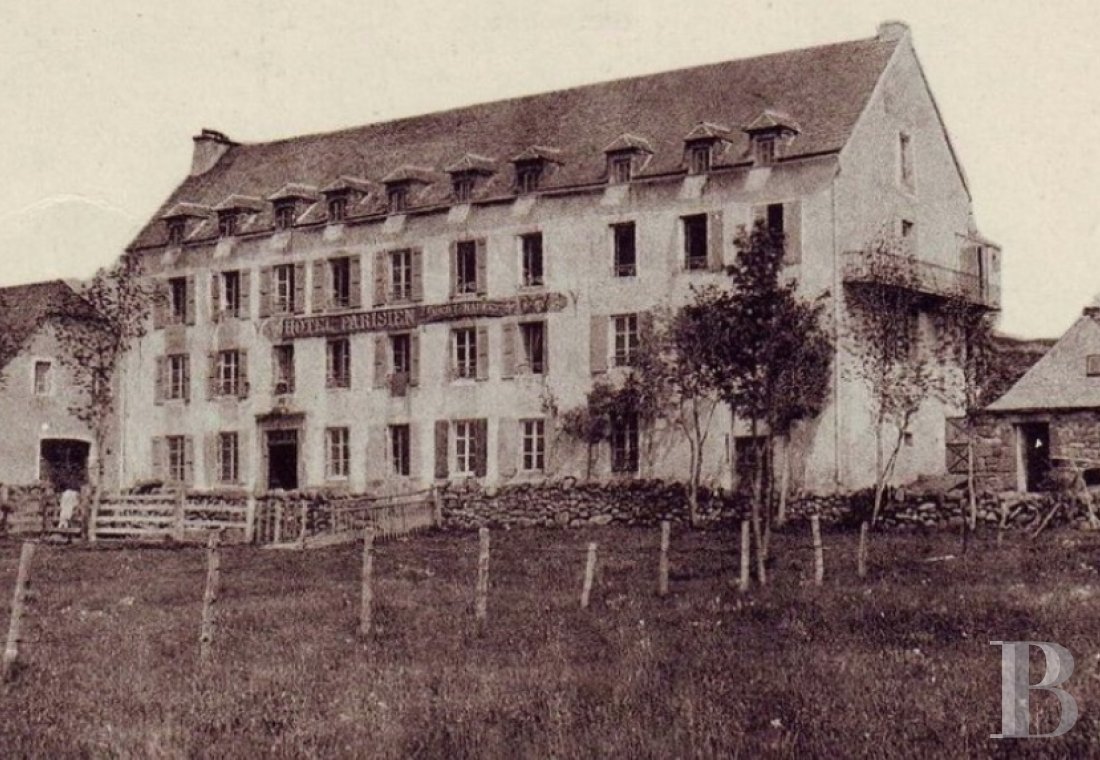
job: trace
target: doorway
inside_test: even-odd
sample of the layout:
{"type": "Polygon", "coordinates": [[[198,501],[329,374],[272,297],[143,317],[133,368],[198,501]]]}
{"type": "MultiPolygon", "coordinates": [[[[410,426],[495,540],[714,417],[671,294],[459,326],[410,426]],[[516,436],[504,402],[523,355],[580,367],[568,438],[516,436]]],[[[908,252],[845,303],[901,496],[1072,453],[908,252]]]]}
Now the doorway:
{"type": "Polygon", "coordinates": [[[298,429],[276,429],[267,431],[266,435],[267,449],[267,486],[269,490],[296,490],[299,486],[299,468],[298,429]]]}
{"type": "Polygon", "coordinates": [[[1018,430],[1021,463],[1023,479],[1022,490],[1029,492],[1047,490],[1050,486],[1049,478],[1051,466],[1050,439],[1049,423],[1020,423],[1018,430]]]}
{"type": "Polygon", "coordinates": [[[73,439],[47,439],[40,442],[40,478],[53,484],[56,491],[78,490],[88,482],[88,463],[90,447],[89,442],[73,439]]]}

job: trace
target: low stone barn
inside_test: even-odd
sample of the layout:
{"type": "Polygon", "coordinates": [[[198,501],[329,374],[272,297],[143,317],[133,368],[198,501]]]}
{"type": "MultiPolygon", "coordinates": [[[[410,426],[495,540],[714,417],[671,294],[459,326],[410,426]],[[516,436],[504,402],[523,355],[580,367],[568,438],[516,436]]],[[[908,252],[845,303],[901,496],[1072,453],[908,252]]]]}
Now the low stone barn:
{"type": "MultiPolygon", "coordinates": [[[[1004,395],[987,407],[975,421],[975,465],[981,485],[990,490],[1046,491],[1078,472],[1089,485],[1100,485],[1100,304],[1085,309],[1082,315],[1054,346],[1019,379],[1004,395]]],[[[962,425],[949,423],[947,438],[948,469],[954,473],[965,473],[967,461],[966,436],[962,425]]]]}

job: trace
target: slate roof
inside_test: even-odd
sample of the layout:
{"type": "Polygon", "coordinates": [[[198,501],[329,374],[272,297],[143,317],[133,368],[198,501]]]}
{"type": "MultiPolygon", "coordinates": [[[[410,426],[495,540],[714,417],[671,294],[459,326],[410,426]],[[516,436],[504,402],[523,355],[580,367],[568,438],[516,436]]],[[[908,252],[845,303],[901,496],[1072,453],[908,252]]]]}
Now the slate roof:
{"type": "Polygon", "coordinates": [[[3,345],[0,349],[0,367],[11,357],[10,353],[18,350],[37,330],[49,318],[62,315],[93,319],[96,315],[92,307],[61,279],[0,289],[0,332],[3,336],[3,345]]]}
{"type": "Polygon", "coordinates": [[[1100,355],[1100,316],[1095,309],[1089,309],[1069,329],[1048,352],[1044,355],[1000,398],[986,408],[992,412],[1086,409],[1100,409],[1100,376],[1089,377],[1086,373],[1086,356],[1093,354],[1100,355]]]}
{"type": "MultiPolygon", "coordinates": [[[[513,158],[536,146],[551,146],[560,165],[546,177],[542,189],[596,184],[606,180],[605,147],[622,133],[644,134],[654,153],[641,176],[684,172],[683,140],[700,122],[730,125],[733,145],[716,158],[715,168],[749,162],[748,137],[741,129],[769,110],[787,115],[802,129],[784,152],[784,161],[842,149],[899,41],[869,38],[601,83],[341,130],[262,143],[233,144],[212,170],[183,180],[130,247],[162,246],[166,241],[164,225],[158,221],[165,211],[181,201],[215,207],[233,194],[265,198],[289,182],[325,187],[344,174],[376,182],[403,165],[430,167],[437,172],[470,154],[513,158]]],[[[486,181],[479,198],[503,197],[514,193],[512,168],[505,166],[486,181]]],[[[416,199],[425,206],[450,202],[450,180],[443,174],[416,199]]],[[[369,206],[370,213],[384,212],[384,203],[369,206]]]]}

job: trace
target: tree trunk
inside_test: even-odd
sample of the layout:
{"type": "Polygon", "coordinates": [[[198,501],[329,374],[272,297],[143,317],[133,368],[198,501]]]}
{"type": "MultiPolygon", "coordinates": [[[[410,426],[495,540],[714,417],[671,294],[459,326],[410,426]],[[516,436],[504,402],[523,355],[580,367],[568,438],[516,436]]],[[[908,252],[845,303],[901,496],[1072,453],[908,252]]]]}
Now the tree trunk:
{"type": "Polygon", "coordinates": [[[690,474],[689,495],[689,516],[691,527],[696,527],[698,523],[698,500],[699,484],[701,476],[701,457],[695,440],[689,441],[690,455],[690,466],[691,470],[690,474]]]}
{"type": "Polygon", "coordinates": [[[757,572],[758,579],[761,586],[766,585],[766,559],[761,520],[761,510],[763,479],[763,471],[762,454],[758,441],[758,424],[754,418],[751,425],[753,444],[757,453],[754,471],[754,476],[751,512],[754,538],[756,546],[757,572]]]}
{"type": "Polygon", "coordinates": [[[784,527],[786,520],[786,513],[788,494],[790,471],[790,443],[789,436],[784,438],[783,453],[780,463],[781,469],[780,474],[779,497],[776,518],[776,523],[778,527],[784,527]]]}

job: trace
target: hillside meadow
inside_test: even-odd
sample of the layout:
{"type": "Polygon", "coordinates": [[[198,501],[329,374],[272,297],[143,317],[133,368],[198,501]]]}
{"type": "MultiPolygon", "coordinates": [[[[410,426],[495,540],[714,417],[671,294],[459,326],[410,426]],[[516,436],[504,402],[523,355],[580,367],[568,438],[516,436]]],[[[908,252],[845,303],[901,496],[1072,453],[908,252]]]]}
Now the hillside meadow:
{"type": "MultiPolygon", "coordinates": [[[[206,556],[199,547],[39,546],[33,565],[34,593],[18,677],[0,692],[0,746],[5,757],[227,758],[236,757],[506,758],[885,757],[1086,756],[1100,752],[1100,536],[1053,532],[1034,541],[1010,535],[1002,546],[984,537],[962,558],[957,537],[944,534],[875,535],[868,579],[855,578],[855,536],[826,532],[825,586],[812,587],[810,537],[800,528],[778,535],[770,585],[741,595],[735,587],[738,536],[722,531],[673,531],[670,597],[655,596],[659,533],[649,529],[604,528],[588,530],[493,530],[488,627],[479,636],[473,613],[477,534],[430,534],[378,544],[375,557],[375,629],[367,642],[356,637],[361,551],[357,545],[304,552],[277,552],[244,547],[224,548],[213,660],[205,670],[198,664],[198,635],[206,556]],[[1078,658],[1068,689],[1080,703],[1081,720],[1059,739],[991,741],[1000,728],[1000,651],[990,640],[1059,641],[1078,658]],[[598,571],[590,609],[578,608],[586,543],[598,542],[598,571]]],[[[20,544],[0,543],[0,618],[5,626],[20,544]]],[[[1039,725],[1054,726],[1057,700],[1040,693],[1033,700],[1039,725]]]]}

